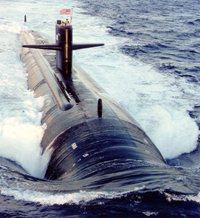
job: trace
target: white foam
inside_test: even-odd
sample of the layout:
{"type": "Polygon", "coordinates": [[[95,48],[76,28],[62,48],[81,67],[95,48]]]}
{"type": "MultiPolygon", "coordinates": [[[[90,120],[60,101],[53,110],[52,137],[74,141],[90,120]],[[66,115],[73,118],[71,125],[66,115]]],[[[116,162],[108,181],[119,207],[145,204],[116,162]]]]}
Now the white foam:
{"type": "Polygon", "coordinates": [[[0,124],[1,129],[0,140],[0,155],[4,157],[8,158],[17,162],[26,170],[32,175],[38,177],[43,177],[45,172],[46,166],[46,162],[49,160],[48,153],[45,153],[45,155],[41,155],[42,151],[39,145],[43,134],[43,129],[39,126],[41,124],[35,125],[29,121],[25,121],[20,117],[13,117],[11,118],[5,118],[0,124]]]}
{"type": "MultiPolygon", "coordinates": [[[[29,201],[39,203],[43,205],[57,205],[70,204],[68,205],[74,204],[78,205],[79,204],[86,203],[93,200],[102,198],[105,199],[109,199],[118,198],[130,192],[119,192],[99,191],[81,191],[73,193],[63,193],[65,192],[60,193],[46,192],[41,192],[29,190],[25,190],[18,188],[19,189],[5,188],[1,188],[0,193],[7,196],[12,196],[17,200],[29,201]]],[[[133,191],[136,191],[144,189],[144,187],[135,187],[133,191]]]]}
{"type": "Polygon", "coordinates": [[[21,200],[34,202],[39,203],[45,205],[53,205],[74,204],[78,204],[82,202],[88,202],[95,199],[104,198],[111,199],[114,197],[116,197],[120,195],[116,193],[102,192],[88,192],[82,191],[75,193],[68,194],[62,193],[50,193],[38,192],[27,190],[23,191],[25,190],[16,189],[18,190],[13,190],[9,188],[2,188],[0,191],[2,195],[13,196],[17,200],[21,200]]]}
{"type": "Polygon", "coordinates": [[[183,201],[188,202],[186,201],[191,201],[195,202],[200,203],[200,193],[199,193],[196,195],[178,195],[165,193],[166,198],[169,202],[174,201],[183,201]]]}
{"type": "Polygon", "coordinates": [[[47,152],[42,155],[40,144],[44,131],[43,127],[41,125],[41,112],[40,112],[43,102],[42,98],[34,99],[34,94],[27,89],[26,74],[19,57],[20,53],[20,45],[18,35],[21,29],[20,24],[10,21],[6,24],[5,20],[3,24],[0,23],[0,34],[1,42],[0,61],[1,59],[0,68],[1,73],[0,76],[0,105],[1,103],[0,112],[0,156],[16,161],[28,172],[34,176],[39,177],[43,177],[49,158],[49,153],[47,152]]]}

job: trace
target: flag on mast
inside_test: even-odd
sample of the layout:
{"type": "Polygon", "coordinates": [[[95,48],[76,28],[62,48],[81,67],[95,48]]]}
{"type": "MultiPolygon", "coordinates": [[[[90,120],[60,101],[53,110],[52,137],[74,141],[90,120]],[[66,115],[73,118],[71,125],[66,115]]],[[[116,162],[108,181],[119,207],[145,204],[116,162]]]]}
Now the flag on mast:
{"type": "Polygon", "coordinates": [[[61,9],[60,12],[61,15],[72,16],[72,9],[61,9]]]}

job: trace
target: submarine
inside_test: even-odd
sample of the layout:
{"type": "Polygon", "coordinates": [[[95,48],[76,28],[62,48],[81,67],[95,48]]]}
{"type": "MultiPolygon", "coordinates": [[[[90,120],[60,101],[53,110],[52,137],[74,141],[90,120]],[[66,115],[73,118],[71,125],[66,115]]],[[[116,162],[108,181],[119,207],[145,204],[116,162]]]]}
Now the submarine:
{"type": "Polygon", "coordinates": [[[77,44],[73,43],[73,31],[72,24],[67,21],[57,20],[55,27],[55,44],[50,44],[38,33],[34,31],[22,31],[20,35],[22,44],[21,59],[25,64],[27,72],[28,88],[34,92],[36,97],[43,96],[45,99],[41,123],[46,127],[41,143],[42,151],[51,150],[51,157],[45,175],[45,180],[61,182],[67,186],[68,190],[104,190],[108,191],[153,190],[193,194],[199,192],[199,179],[188,170],[169,166],[164,159],[158,149],[136,121],[112,99],[108,95],[77,63],[73,61],[73,50],[90,48],[104,45],[102,44],[77,44]]]}

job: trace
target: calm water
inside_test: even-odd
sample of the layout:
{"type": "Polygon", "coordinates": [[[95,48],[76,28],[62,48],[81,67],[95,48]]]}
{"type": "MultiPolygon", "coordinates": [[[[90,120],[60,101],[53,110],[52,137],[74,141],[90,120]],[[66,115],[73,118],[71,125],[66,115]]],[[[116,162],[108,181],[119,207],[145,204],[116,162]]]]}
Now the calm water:
{"type": "MultiPolygon", "coordinates": [[[[0,155],[16,162],[34,177],[25,176],[12,170],[1,161],[0,170],[0,203],[0,217],[131,217],[200,217],[200,195],[189,195],[171,194],[161,191],[145,190],[143,186],[126,193],[104,192],[69,192],[63,189],[63,184],[44,181],[33,178],[43,176],[49,159],[49,153],[42,155],[39,144],[45,128],[40,126],[42,99],[35,99],[33,93],[27,91],[25,70],[19,56],[20,48],[19,34],[22,29],[32,29],[37,30],[54,40],[54,26],[55,20],[60,18],[59,13],[60,8],[74,7],[73,23],[74,27],[75,41],[82,42],[105,42],[105,48],[77,52],[75,58],[102,87],[138,121],[157,146],[165,158],[170,159],[170,163],[188,166],[188,162],[192,162],[191,171],[199,175],[198,146],[200,118],[199,84],[200,80],[200,14],[200,5],[198,0],[185,1],[159,0],[144,1],[130,0],[118,1],[110,0],[94,1],[90,0],[74,1],[41,1],[1,0],[0,5],[0,37],[1,41],[0,54],[0,104],[0,155]],[[23,24],[23,17],[26,13],[28,21],[26,25],[23,24]],[[181,159],[176,158],[183,153],[191,153],[187,155],[183,155],[181,159]]],[[[186,181],[181,177],[180,182],[186,181]]]]}

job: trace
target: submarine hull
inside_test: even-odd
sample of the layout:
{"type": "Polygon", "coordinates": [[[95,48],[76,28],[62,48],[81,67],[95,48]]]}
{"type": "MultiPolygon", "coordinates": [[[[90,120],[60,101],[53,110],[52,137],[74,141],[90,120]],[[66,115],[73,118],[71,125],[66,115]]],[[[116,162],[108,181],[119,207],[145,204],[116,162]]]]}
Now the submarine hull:
{"type": "MultiPolygon", "coordinates": [[[[52,74],[59,75],[59,72],[55,65],[55,51],[44,51],[34,50],[30,48],[22,48],[21,58],[26,65],[28,76],[28,87],[35,92],[36,97],[43,96],[45,99],[43,109],[42,124],[46,124],[46,129],[41,144],[43,150],[48,149],[52,149],[52,155],[46,173],[45,178],[49,180],[56,180],[75,185],[78,189],[125,190],[129,190],[134,187],[143,186],[153,189],[168,189],[183,192],[187,191],[189,193],[194,191],[195,187],[186,188],[183,183],[176,187],[177,182],[175,177],[186,172],[180,172],[166,165],[165,161],[157,148],[135,120],[126,112],[120,108],[118,104],[108,97],[108,94],[100,87],[75,63],[72,70],[72,81],[68,85],[67,89],[70,97],[70,104],[74,106],[65,111],[60,109],[51,88],[46,80],[54,80],[55,88],[59,94],[60,85],[56,79],[52,74]],[[102,116],[99,116],[99,99],[102,99],[102,116]],[[48,71],[51,78],[46,78],[44,74],[48,71]],[[159,180],[163,180],[162,184],[157,185],[159,180]],[[170,184],[167,182],[172,178],[170,184]]],[[[21,32],[21,40],[23,44],[31,44],[35,43],[40,44],[44,39],[36,33],[21,32]]]]}

